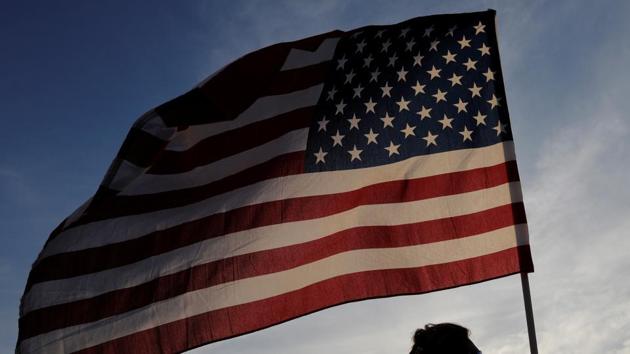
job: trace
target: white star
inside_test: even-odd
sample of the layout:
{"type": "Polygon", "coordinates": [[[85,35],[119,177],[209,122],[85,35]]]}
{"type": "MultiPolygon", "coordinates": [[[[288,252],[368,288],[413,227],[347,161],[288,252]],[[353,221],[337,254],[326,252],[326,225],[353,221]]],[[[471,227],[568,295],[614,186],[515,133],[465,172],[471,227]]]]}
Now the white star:
{"type": "Polygon", "coordinates": [[[464,141],[468,140],[472,141],[472,136],[473,131],[469,131],[466,126],[464,126],[464,130],[460,132],[459,132],[463,137],[463,142],[466,142],[464,141]]]}
{"type": "Polygon", "coordinates": [[[467,111],[466,107],[468,103],[461,100],[459,97],[458,102],[459,103],[453,104],[456,108],[457,106],[458,111],[457,113],[463,112],[467,112],[467,111]]]}
{"type": "Polygon", "coordinates": [[[383,122],[384,126],[382,127],[384,128],[388,126],[392,127],[393,129],[393,123],[392,123],[395,117],[390,117],[388,114],[388,112],[386,112],[385,116],[381,118],[380,118],[383,122]]]}
{"type": "Polygon", "coordinates": [[[394,67],[395,63],[397,59],[398,58],[396,54],[395,53],[390,57],[389,58],[388,66],[394,67]]]}
{"type": "Polygon", "coordinates": [[[410,53],[413,49],[414,44],[415,46],[415,42],[413,39],[407,42],[406,43],[406,50],[404,51],[410,51],[410,53]]]}
{"type": "Polygon", "coordinates": [[[408,72],[404,70],[404,67],[402,67],[400,71],[397,72],[398,77],[398,81],[402,81],[405,82],[406,80],[406,76],[408,72]]]}
{"type": "Polygon", "coordinates": [[[374,81],[377,82],[379,74],[380,74],[380,72],[377,67],[377,69],[375,71],[371,72],[371,77],[370,82],[374,81]]]}
{"type": "Polygon", "coordinates": [[[316,156],[316,164],[320,162],[325,163],[325,157],[328,153],[323,151],[321,147],[320,146],[319,152],[313,154],[316,156]]]}
{"type": "Polygon", "coordinates": [[[335,87],[334,86],[328,91],[327,96],[327,100],[334,100],[334,95],[335,95],[337,91],[335,87]]]}
{"type": "Polygon", "coordinates": [[[454,119],[453,118],[449,118],[446,114],[443,115],[443,119],[437,121],[441,123],[443,127],[441,128],[446,129],[447,127],[452,129],[452,127],[451,123],[454,119]]]}
{"type": "Polygon", "coordinates": [[[358,130],[359,130],[359,126],[358,125],[361,120],[356,117],[356,114],[353,114],[353,116],[351,119],[347,119],[347,120],[350,124],[350,126],[349,130],[351,130],[354,128],[356,128],[358,130]]]}
{"type": "Polygon", "coordinates": [[[437,47],[440,42],[441,41],[435,40],[431,42],[429,51],[433,50],[437,52],[438,51],[437,47]]]}
{"type": "Polygon", "coordinates": [[[482,88],[482,87],[477,86],[476,83],[473,83],[473,86],[470,88],[468,88],[469,92],[470,90],[472,95],[471,98],[473,98],[476,96],[481,97],[480,92],[482,88]]]}
{"type": "Polygon", "coordinates": [[[492,95],[492,99],[486,101],[491,104],[491,109],[493,109],[498,106],[500,106],[499,100],[500,102],[501,98],[497,97],[493,94],[492,95]]]}
{"type": "Polygon", "coordinates": [[[430,110],[431,112],[432,108],[427,108],[424,106],[422,106],[422,109],[416,114],[420,115],[421,120],[423,120],[426,118],[431,118],[430,114],[430,110]]]}
{"type": "Polygon", "coordinates": [[[448,32],[447,32],[446,36],[450,36],[452,37],[454,36],[454,32],[457,28],[457,27],[455,24],[453,27],[449,28],[448,32]]]}
{"type": "Polygon", "coordinates": [[[446,103],[446,96],[447,92],[443,92],[439,89],[437,89],[436,93],[433,95],[431,96],[435,97],[437,103],[441,101],[445,101],[446,103]]]}
{"type": "Polygon", "coordinates": [[[470,58],[467,59],[469,60],[465,63],[462,64],[466,67],[467,71],[472,70],[476,70],[476,65],[477,61],[474,61],[470,58]]]}
{"type": "Polygon", "coordinates": [[[346,62],[347,62],[345,55],[340,59],[338,59],[337,71],[338,70],[343,70],[346,62]]]}
{"type": "Polygon", "coordinates": [[[341,100],[339,104],[336,105],[336,113],[334,114],[343,114],[343,111],[346,105],[346,104],[343,103],[343,100],[341,100]]]}
{"type": "Polygon", "coordinates": [[[360,83],[356,88],[353,88],[354,93],[353,98],[355,97],[359,97],[360,98],[361,93],[364,88],[363,88],[360,83]]]}
{"type": "Polygon", "coordinates": [[[389,157],[390,157],[394,154],[400,155],[398,150],[400,146],[400,144],[395,145],[391,140],[389,145],[390,146],[383,148],[389,152],[389,157]]]}
{"type": "Polygon", "coordinates": [[[401,34],[398,36],[401,38],[405,38],[408,33],[410,30],[410,28],[406,27],[408,28],[405,28],[401,30],[401,34]]]}
{"type": "Polygon", "coordinates": [[[451,81],[452,87],[456,85],[461,85],[461,80],[463,76],[457,75],[454,72],[452,76],[453,77],[446,79],[450,81],[451,81]]]}
{"type": "Polygon", "coordinates": [[[345,75],[346,76],[345,83],[346,84],[351,83],[352,80],[356,74],[355,74],[352,69],[351,72],[345,75]]]}
{"type": "Polygon", "coordinates": [[[478,25],[472,27],[476,30],[475,34],[478,34],[486,31],[483,29],[487,26],[483,25],[481,21],[478,24],[478,25]]]}
{"type": "Polygon", "coordinates": [[[488,82],[495,79],[494,75],[495,73],[488,68],[487,72],[486,73],[482,73],[486,78],[486,82],[488,82]]]}
{"type": "Polygon", "coordinates": [[[476,115],[472,117],[476,120],[476,124],[477,126],[482,125],[486,125],[485,118],[486,120],[487,115],[483,115],[479,110],[477,114],[478,115],[476,115]]]}
{"type": "Polygon", "coordinates": [[[414,65],[422,66],[421,62],[424,57],[422,56],[420,52],[419,51],[417,55],[413,57],[414,61],[414,65]]]}
{"type": "Polygon", "coordinates": [[[425,93],[424,89],[426,85],[421,85],[418,80],[416,83],[412,88],[415,92],[416,97],[419,93],[425,93]]]}
{"type": "Polygon", "coordinates": [[[483,46],[477,49],[481,52],[481,56],[486,55],[490,55],[490,50],[491,48],[486,46],[484,42],[482,45],[483,46]]]}
{"type": "Polygon", "coordinates": [[[333,139],[333,147],[337,145],[342,146],[343,146],[342,141],[342,139],[346,136],[340,134],[339,130],[337,130],[336,134],[330,137],[333,139]]]}
{"type": "Polygon", "coordinates": [[[433,145],[437,146],[436,139],[439,135],[433,135],[429,130],[426,136],[421,139],[424,139],[427,143],[426,147],[433,145]]]}
{"type": "Polygon", "coordinates": [[[415,131],[414,133],[415,126],[409,126],[407,123],[405,129],[400,130],[403,134],[404,132],[405,138],[412,135],[415,136],[415,131]]]}
{"type": "Polygon", "coordinates": [[[369,68],[369,65],[370,67],[372,60],[373,62],[373,58],[371,54],[366,58],[364,58],[364,63],[363,67],[368,68],[369,68]]]}
{"type": "Polygon", "coordinates": [[[357,46],[356,53],[362,53],[364,48],[367,44],[364,39],[361,42],[357,43],[357,46]]]}
{"type": "Polygon", "coordinates": [[[364,135],[367,139],[367,145],[369,145],[371,143],[378,144],[377,139],[375,138],[377,138],[379,134],[378,133],[374,133],[372,129],[370,129],[369,133],[364,135]]]}
{"type": "Polygon", "coordinates": [[[455,58],[457,54],[453,54],[448,50],[446,55],[441,56],[445,59],[446,63],[447,64],[451,62],[456,62],[455,58]]]}
{"type": "Polygon", "coordinates": [[[470,40],[467,40],[465,36],[462,36],[462,39],[459,41],[457,41],[460,45],[461,48],[459,49],[462,49],[466,47],[470,47],[470,40]]]}
{"type": "Polygon", "coordinates": [[[362,31],[358,31],[358,32],[353,33],[351,37],[352,38],[356,38],[363,33],[362,31]]]}
{"type": "Polygon", "coordinates": [[[391,41],[388,39],[387,41],[382,44],[382,48],[381,52],[387,52],[390,45],[391,45],[391,41]]]}
{"type": "Polygon", "coordinates": [[[326,127],[329,122],[329,119],[328,121],[324,115],[321,120],[316,122],[319,124],[318,131],[326,131],[326,127]]]}
{"type": "Polygon", "coordinates": [[[366,113],[370,112],[375,113],[375,111],[374,109],[376,104],[377,103],[372,101],[372,99],[371,97],[369,101],[364,103],[364,104],[366,107],[366,113]]]}
{"type": "Polygon", "coordinates": [[[377,31],[376,36],[375,34],[375,38],[382,38],[383,33],[387,30],[382,29],[384,30],[381,30],[377,31]]]}
{"type": "Polygon", "coordinates": [[[498,136],[502,133],[506,133],[506,125],[502,124],[499,120],[497,123],[497,125],[493,129],[497,131],[497,136],[498,136]]]}
{"type": "Polygon", "coordinates": [[[351,156],[351,161],[353,161],[357,158],[360,162],[361,160],[361,159],[360,155],[363,150],[360,150],[356,148],[356,146],[355,144],[352,150],[348,150],[348,152],[351,156]]]}
{"type": "Polygon", "coordinates": [[[431,32],[433,32],[434,28],[433,24],[432,26],[429,27],[425,29],[423,36],[424,37],[430,37],[431,32]]]}
{"type": "Polygon", "coordinates": [[[392,88],[392,87],[388,85],[388,82],[386,82],[386,85],[382,87],[381,86],[382,93],[382,97],[389,96],[387,97],[391,97],[391,93],[390,92],[392,88]]]}
{"type": "Polygon", "coordinates": [[[436,69],[435,66],[432,66],[432,69],[428,71],[425,71],[430,75],[430,79],[434,79],[436,77],[440,77],[440,75],[441,69],[436,69]]]}
{"type": "Polygon", "coordinates": [[[411,102],[409,101],[404,100],[404,96],[403,98],[402,95],[400,101],[396,102],[396,103],[399,107],[399,112],[405,110],[409,111],[408,104],[411,102]]]}

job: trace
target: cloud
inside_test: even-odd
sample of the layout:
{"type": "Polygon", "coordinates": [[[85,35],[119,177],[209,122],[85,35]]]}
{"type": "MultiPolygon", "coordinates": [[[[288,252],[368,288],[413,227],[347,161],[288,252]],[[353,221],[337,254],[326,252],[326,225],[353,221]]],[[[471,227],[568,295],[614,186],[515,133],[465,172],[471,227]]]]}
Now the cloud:
{"type": "Polygon", "coordinates": [[[533,255],[537,265],[537,271],[532,284],[539,331],[540,352],[591,352],[630,353],[630,347],[625,339],[630,330],[630,285],[625,274],[630,267],[627,251],[630,247],[630,240],[627,236],[630,229],[630,208],[627,203],[628,191],[619,188],[627,183],[628,164],[621,164],[630,148],[629,137],[630,125],[619,107],[602,95],[602,99],[593,105],[593,110],[568,112],[572,118],[571,124],[556,132],[540,150],[541,155],[536,167],[535,180],[525,188],[526,203],[533,242],[533,255]]]}

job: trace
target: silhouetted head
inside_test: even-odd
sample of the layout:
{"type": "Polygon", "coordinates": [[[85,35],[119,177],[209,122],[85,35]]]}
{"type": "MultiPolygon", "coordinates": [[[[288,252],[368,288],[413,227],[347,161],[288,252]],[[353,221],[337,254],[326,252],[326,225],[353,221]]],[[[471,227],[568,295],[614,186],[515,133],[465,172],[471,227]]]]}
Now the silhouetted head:
{"type": "Polygon", "coordinates": [[[414,344],[409,354],[480,354],[481,352],[469,338],[469,329],[452,323],[441,323],[439,324],[428,324],[424,327],[416,330],[413,338],[414,344]]]}

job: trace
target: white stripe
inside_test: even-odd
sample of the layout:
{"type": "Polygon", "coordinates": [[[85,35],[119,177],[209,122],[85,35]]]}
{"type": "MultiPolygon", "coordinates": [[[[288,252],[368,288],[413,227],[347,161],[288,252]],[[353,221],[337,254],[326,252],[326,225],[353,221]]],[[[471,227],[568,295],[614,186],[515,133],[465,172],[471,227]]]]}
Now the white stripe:
{"type": "MultiPolygon", "coordinates": [[[[128,182],[124,189],[120,193],[120,195],[138,195],[162,192],[204,185],[234,174],[284,154],[305,150],[308,137],[308,128],[291,131],[266,143],[203,166],[198,167],[190,171],[178,174],[166,174],[162,175],[150,174],[137,175],[133,180],[128,182]]],[[[133,167],[129,169],[134,172],[133,167]]]]}
{"type": "MultiPolygon", "coordinates": [[[[102,183],[109,183],[104,187],[118,191],[122,190],[129,182],[145,172],[147,168],[137,166],[129,161],[123,160],[121,161],[117,158],[112,164],[102,183]],[[111,172],[115,175],[108,181],[111,172]]],[[[177,129],[173,127],[168,127],[160,116],[153,109],[138,119],[134,125],[134,129],[140,127],[144,132],[149,134],[156,138],[167,142],[176,134],[177,129]]]]}
{"type": "Polygon", "coordinates": [[[129,187],[130,184],[135,180],[142,177],[147,169],[146,167],[141,167],[134,164],[126,160],[122,160],[116,170],[116,174],[109,183],[108,188],[117,191],[121,191],[129,187]]]}
{"type": "Polygon", "coordinates": [[[79,219],[83,214],[85,210],[89,207],[93,199],[93,197],[91,197],[87,200],[69,216],[64,222],[64,226],[69,225],[73,223],[79,219]]]}
{"type": "Polygon", "coordinates": [[[340,38],[328,38],[322,42],[316,51],[310,51],[292,48],[286,60],[281,69],[281,71],[300,68],[324,62],[332,59],[338,42],[340,38]]]}
{"type": "Polygon", "coordinates": [[[59,353],[76,351],[161,325],[207,312],[260,300],[297,290],[316,283],[342,275],[375,270],[413,268],[458,261],[494,253],[528,244],[527,225],[515,225],[475,236],[427,244],[396,248],[354,250],[342,253],[311,263],[285,271],[226,283],[184,294],[177,297],[155,303],[139,309],[91,323],[68,327],[27,339],[20,344],[20,353],[59,353]]]}
{"type": "Polygon", "coordinates": [[[460,150],[414,157],[391,164],[356,170],[347,170],[312,173],[276,178],[254,184],[192,204],[181,207],[99,221],[75,227],[62,232],[48,243],[40,255],[40,259],[55,254],[96,247],[137,238],[152,232],[165,229],[218,213],[249,205],[290,198],[347,192],[373,184],[394,180],[417,178],[492,166],[515,159],[513,142],[509,141],[481,148],[460,150]]]}
{"type": "Polygon", "coordinates": [[[162,140],[166,141],[170,140],[173,135],[177,133],[177,128],[173,127],[168,127],[160,116],[156,112],[152,110],[143,115],[138,121],[147,120],[142,126],[142,130],[162,140]],[[149,116],[151,118],[145,118],[149,116]]]}
{"type": "Polygon", "coordinates": [[[280,95],[262,97],[258,99],[246,110],[233,120],[194,126],[175,134],[165,149],[175,151],[184,151],[205,139],[223,132],[239,128],[250,124],[256,122],[264,120],[301,108],[313,106],[317,103],[323,88],[323,84],[319,84],[303,90],[280,95]]]}
{"type": "Polygon", "coordinates": [[[330,216],[314,219],[272,225],[236,232],[187,246],[128,265],[99,272],[76,277],[39,283],[35,284],[23,298],[23,309],[24,313],[40,308],[93,297],[111,291],[138,285],[163,276],[181,271],[197,265],[235,256],[298,244],[323,238],[337,232],[359,227],[390,225],[400,225],[459,216],[479,212],[512,203],[522,201],[520,183],[514,182],[487,189],[454,195],[402,203],[364,205],[330,216]]]}

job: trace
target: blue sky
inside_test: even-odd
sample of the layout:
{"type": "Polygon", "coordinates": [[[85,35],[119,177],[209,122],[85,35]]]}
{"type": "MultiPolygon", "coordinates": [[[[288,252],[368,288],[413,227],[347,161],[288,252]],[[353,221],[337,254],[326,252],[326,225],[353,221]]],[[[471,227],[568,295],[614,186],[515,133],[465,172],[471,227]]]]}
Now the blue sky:
{"type": "MultiPolygon", "coordinates": [[[[630,62],[630,2],[618,1],[288,1],[90,2],[4,2],[0,6],[0,142],[3,152],[0,156],[0,281],[0,352],[11,352],[16,341],[18,303],[30,266],[51,230],[93,193],[132,123],[145,111],[188,90],[211,73],[242,54],[276,42],[292,40],[337,28],[348,29],[369,24],[388,24],[423,15],[496,9],[503,69],[529,223],[536,272],[530,277],[541,353],[630,353],[630,284],[627,273],[630,268],[630,190],[628,186],[630,139],[630,78],[627,67],[630,62]]],[[[487,353],[524,353],[528,348],[519,277],[509,277],[496,281],[420,296],[374,300],[337,307],[246,336],[199,348],[198,353],[357,353],[407,352],[412,329],[427,322],[454,321],[469,326],[479,347],[487,353]]]]}

